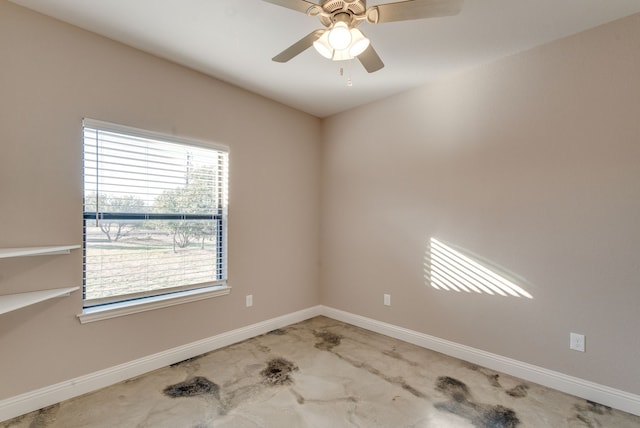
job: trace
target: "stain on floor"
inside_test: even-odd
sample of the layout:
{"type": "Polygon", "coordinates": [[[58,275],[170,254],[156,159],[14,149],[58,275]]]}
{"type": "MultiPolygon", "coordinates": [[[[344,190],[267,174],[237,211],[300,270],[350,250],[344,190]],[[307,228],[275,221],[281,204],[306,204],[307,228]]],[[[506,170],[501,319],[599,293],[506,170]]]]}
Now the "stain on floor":
{"type": "Polygon", "coordinates": [[[170,367],[179,367],[185,365],[191,364],[205,356],[206,354],[202,355],[201,355],[183,360],[170,365],[170,367]]]}
{"type": "Polygon", "coordinates": [[[458,402],[463,402],[467,401],[470,394],[467,385],[457,379],[448,376],[444,376],[437,379],[436,389],[441,392],[450,397],[453,401],[458,402]]]}
{"type": "Polygon", "coordinates": [[[497,388],[501,388],[502,387],[499,381],[499,374],[489,369],[481,367],[471,363],[465,363],[464,365],[469,369],[480,373],[485,376],[491,385],[497,388]]]}
{"type": "Polygon", "coordinates": [[[515,398],[523,398],[527,396],[528,392],[529,386],[525,384],[520,384],[506,391],[505,392],[509,395],[515,398]]]}
{"type": "Polygon", "coordinates": [[[599,416],[609,415],[613,412],[610,407],[596,403],[592,401],[587,400],[582,404],[575,404],[576,413],[575,418],[587,427],[590,428],[599,428],[605,426],[600,421],[599,416]]]}
{"type": "Polygon", "coordinates": [[[513,410],[501,405],[493,405],[474,402],[468,386],[463,382],[457,379],[447,376],[441,376],[437,380],[435,389],[449,397],[449,401],[434,404],[438,410],[450,412],[466,419],[478,428],[515,428],[521,423],[513,410]]]}
{"type": "Polygon", "coordinates": [[[516,416],[514,411],[501,405],[497,405],[490,407],[481,413],[478,418],[471,421],[475,426],[485,428],[483,427],[492,428],[510,428],[515,427],[520,424],[520,420],[516,416]]]}
{"type": "Polygon", "coordinates": [[[190,397],[206,395],[212,395],[219,398],[219,386],[205,377],[197,376],[186,381],[166,387],[163,391],[165,395],[175,398],[182,397],[190,397]]]}
{"type": "Polygon", "coordinates": [[[341,343],[342,337],[339,335],[332,333],[328,331],[314,331],[314,335],[322,341],[316,343],[315,346],[316,348],[324,350],[330,350],[337,346],[341,343]]]}
{"type": "Polygon", "coordinates": [[[293,380],[291,376],[291,373],[298,370],[298,367],[293,363],[283,358],[276,358],[268,361],[266,369],[265,367],[260,373],[263,378],[263,382],[269,385],[285,385],[292,384],[293,380]]]}
{"type": "Polygon", "coordinates": [[[413,367],[417,367],[419,365],[417,361],[412,361],[406,358],[400,353],[396,351],[395,346],[392,350],[388,350],[382,351],[382,354],[399,361],[405,363],[406,363],[413,367]]]}
{"type": "MultiPolygon", "coordinates": [[[[31,415],[24,415],[13,420],[18,425],[25,419],[29,416],[33,416],[28,426],[30,428],[46,428],[56,419],[56,415],[60,407],[59,403],[54,405],[49,406],[36,411],[31,415]]],[[[0,421],[0,425],[2,424],[0,421]]]]}

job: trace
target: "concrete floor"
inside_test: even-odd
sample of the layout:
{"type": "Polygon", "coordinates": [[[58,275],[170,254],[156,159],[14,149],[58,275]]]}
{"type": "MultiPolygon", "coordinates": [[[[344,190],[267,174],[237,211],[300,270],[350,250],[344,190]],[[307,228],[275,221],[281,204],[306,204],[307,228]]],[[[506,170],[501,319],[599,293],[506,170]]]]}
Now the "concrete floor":
{"type": "Polygon", "coordinates": [[[317,317],[174,365],[86,395],[1,423],[0,428],[151,427],[183,427],[194,428],[217,427],[395,427],[555,427],[640,427],[640,418],[452,358],[394,339],[323,317],[317,317]]]}

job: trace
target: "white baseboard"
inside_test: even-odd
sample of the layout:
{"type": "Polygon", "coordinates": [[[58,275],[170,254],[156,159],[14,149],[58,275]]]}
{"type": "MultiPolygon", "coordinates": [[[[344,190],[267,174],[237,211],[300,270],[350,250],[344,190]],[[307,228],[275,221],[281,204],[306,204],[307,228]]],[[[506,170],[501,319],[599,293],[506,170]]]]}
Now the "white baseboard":
{"type": "Polygon", "coordinates": [[[6,399],[0,401],[0,421],[3,421],[76,397],[187,359],[263,334],[275,329],[280,328],[320,315],[322,309],[321,305],[254,324],[175,348],[135,360],[96,372],[6,399]]]}
{"type": "Polygon", "coordinates": [[[498,371],[604,405],[640,416],[640,395],[630,393],[526,363],[418,332],[332,308],[323,306],[321,310],[321,315],[407,342],[494,370],[498,371]]]}
{"type": "Polygon", "coordinates": [[[560,373],[411,330],[325,306],[317,306],[247,326],[116,366],[0,401],[0,422],[72,398],[76,397],[193,357],[317,316],[322,315],[356,326],[392,337],[485,367],[511,375],[589,400],[640,416],[640,396],[560,373]]]}

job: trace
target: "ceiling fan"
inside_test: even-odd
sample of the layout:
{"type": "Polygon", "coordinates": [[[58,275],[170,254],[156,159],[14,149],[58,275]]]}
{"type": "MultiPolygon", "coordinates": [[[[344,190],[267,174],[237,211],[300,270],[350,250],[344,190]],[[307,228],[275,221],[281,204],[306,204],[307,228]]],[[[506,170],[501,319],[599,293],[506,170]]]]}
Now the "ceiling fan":
{"type": "Polygon", "coordinates": [[[307,14],[311,16],[317,16],[325,28],[313,31],[271,59],[283,63],[288,61],[312,46],[324,57],[337,61],[357,58],[368,72],[372,73],[383,68],[384,64],[366,37],[357,27],[364,21],[372,24],[457,15],[461,11],[463,0],[409,0],[366,7],[366,0],[323,0],[318,4],[303,0],[264,0],[264,1],[307,14]]]}

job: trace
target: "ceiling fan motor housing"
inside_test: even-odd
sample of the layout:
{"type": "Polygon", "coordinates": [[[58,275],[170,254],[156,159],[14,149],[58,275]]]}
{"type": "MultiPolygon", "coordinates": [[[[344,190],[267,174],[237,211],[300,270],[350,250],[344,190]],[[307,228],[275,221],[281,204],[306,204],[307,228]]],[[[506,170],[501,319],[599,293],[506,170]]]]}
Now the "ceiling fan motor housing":
{"type": "Polygon", "coordinates": [[[330,27],[334,22],[334,16],[343,13],[349,14],[351,16],[363,16],[366,11],[366,0],[323,0],[321,7],[323,12],[319,17],[321,23],[327,27],[330,27]]]}

